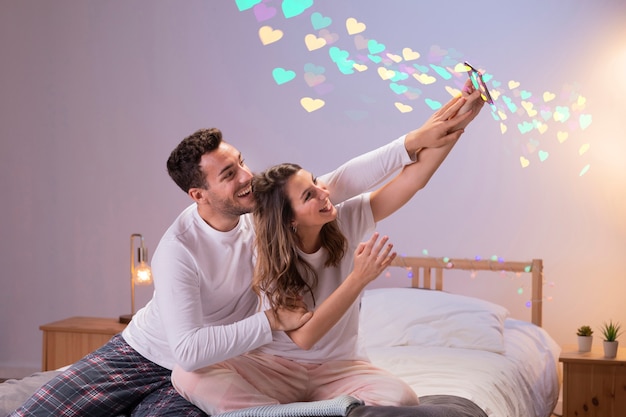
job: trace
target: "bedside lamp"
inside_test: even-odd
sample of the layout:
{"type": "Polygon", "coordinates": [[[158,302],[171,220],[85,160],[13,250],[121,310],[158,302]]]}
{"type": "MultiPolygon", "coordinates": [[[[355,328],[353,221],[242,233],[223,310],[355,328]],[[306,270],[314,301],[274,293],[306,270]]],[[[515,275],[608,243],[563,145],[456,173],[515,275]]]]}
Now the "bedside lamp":
{"type": "Polygon", "coordinates": [[[131,296],[131,313],[126,315],[122,315],[118,318],[120,323],[129,323],[135,313],[135,285],[149,285],[153,283],[151,269],[147,262],[147,250],[144,244],[144,240],[142,234],[132,234],[130,238],[130,274],[131,296]],[[137,249],[137,257],[135,260],[135,246],[136,238],[140,238],[140,245],[137,249]]]}

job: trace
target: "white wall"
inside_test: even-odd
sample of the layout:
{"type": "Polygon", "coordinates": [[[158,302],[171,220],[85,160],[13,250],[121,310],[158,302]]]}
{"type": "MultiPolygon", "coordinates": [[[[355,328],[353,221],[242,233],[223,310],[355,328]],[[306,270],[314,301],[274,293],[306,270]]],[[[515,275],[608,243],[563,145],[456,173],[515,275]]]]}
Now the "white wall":
{"type": "MultiPolygon", "coordinates": [[[[2,199],[0,217],[0,371],[19,373],[40,368],[41,336],[38,325],[74,315],[115,317],[129,311],[128,256],[130,233],[143,233],[150,251],[188,199],[167,176],[164,162],[176,143],[198,128],[216,126],[243,152],[247,163],[256,171],[278,162],[293,161],[321,174],[356,154],[374,148],[420,125],[431,112],[423,99],[447,100],[446,86],[455,86],[456,77],[447,82],[430,70],[438,81],[426,86],[411,78],[397,83],[422,91],[418,99],[396,94],[377,72],[378,67],[345,29],[349,17],[367,25],[361,36],[384,44],[387,52],[398,56],[406,46],[422,55],[417,61],[395,63],[388,57],[386,67],[400,71],[413,63],[427,65],[432,46],[446,50],[442,57],[469,61],[493,74],[490,86],[521,106],[521,91],[531,92],[537,110],[554,111],[557,105],[570,108],[572,118],[566,123],[547,119],[548,131],[522,134],[515,125],[534,119],[522,111],[508,114],[502,96],[496,103],[507,116],[505,133],[486,107],[425,190],[397,215],[380,224],[379,230],[390,235],[400,253],[452,257],[499,256],[507,260],[545,259],[544,326],[560,344],[574,343],[574,330],[583,323],[597,327],[610,317],[626,324],[624,254],[626,250],[625,86],[626,48],[626,5],[622,0],[585,2],[527,0],[501,6],[498,2],[317,1],[299,16],[284,18],[278,1],[265,1],[264,6],[279,9],[273,18],[259,22],[252,9],[240,11],[235,1],[6,1],[0,2],[0,195],[2,199]],[[315,12],[331,19],[329,45],[310,52],[304,41],[306,34],[322,35],[309,18],[315,12]],[[336,45],[369,69],[345,76],[330,59],[329,48],[336,45]],[[325,68],[323,86],[309,87],[304,76],[306,63],[325,68]],[[282,40],[263,46],[258,31],[264,24],[283,31],[282,40]],[[278,86],[271,74],[277,66],[295,71],[296,79],[278,86]],[[303,96],[324,99],[325,106],[309,114],[298,103],[303,96]],[[593,123],[584,130],[574,119],[580,114],[591,114],[593,123]],[[399,113],[395,101],[413,106],[413,112],[399,113]],[[541,98],[545,90],[558,96],[546,104],[541,98]],[[560,144],[557,131],[568,132],[569,138],[560,144]],[[506,85],[511,79],[521,85],[511,92],[506,85]],[[522,169],[520,157],[528,159],[531,165],[522,169]],[[539,158],[540,150],[550,154],[543,163],[539,158]],[[585,143],[590,150],[578,154],[585,143]]],[[[525,279],[506,275],[495,284],[481,285],[482,277],[461,277],[460,287],[513,307],[515,315],[523,315],[528,294],[517,295],[525,279]]],[[[150,290],[138,289],[138,301],[141,306],[150,298],[150,290]]]]}

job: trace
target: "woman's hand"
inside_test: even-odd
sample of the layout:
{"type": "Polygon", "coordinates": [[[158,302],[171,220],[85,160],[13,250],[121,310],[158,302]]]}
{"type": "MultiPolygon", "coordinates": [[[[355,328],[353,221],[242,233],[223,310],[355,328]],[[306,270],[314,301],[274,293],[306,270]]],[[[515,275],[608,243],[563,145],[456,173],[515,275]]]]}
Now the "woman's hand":
{"type": "Polygon", "coordinates": [[[358,281],[363,287],[376,278],[389,266],[397,254],[391,252],[393,245],[387,243],[389,239],[386,235],[379,240],[379,235],[376,231],[368,241],[360,243],[355,251],[354,264],[353,270],[347,279],[353,279],[358,281]]]}

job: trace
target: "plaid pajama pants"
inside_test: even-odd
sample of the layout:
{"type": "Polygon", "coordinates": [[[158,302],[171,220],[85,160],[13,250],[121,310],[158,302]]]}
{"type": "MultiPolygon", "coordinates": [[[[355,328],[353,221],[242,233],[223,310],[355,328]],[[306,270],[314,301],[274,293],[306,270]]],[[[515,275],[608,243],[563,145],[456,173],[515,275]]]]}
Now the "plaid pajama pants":
{"type": "Polygon", "coordinates": [[[207,415],[184,399],[176,392],[171,383],[171,371],[148,360],[131,348],[119,333],[101,348],[89,354],[44,385],[19,408],[8,417],[27,416],[75,416],[104,416],[109,417],[122,415],[136,417],[161,416],[205,416],[207,415]]]}

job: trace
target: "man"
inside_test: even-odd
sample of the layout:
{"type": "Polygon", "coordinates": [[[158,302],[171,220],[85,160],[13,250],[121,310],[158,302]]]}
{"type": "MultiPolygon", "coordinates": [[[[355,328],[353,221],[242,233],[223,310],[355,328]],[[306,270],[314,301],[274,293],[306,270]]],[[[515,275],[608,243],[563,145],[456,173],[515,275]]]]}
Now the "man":
{"type": "MultiPolygon", "coordinates": [[[[271,311],[258,311],[258,300],[250,287],[254,258],[254,233],[250,212],[253,207],[251,184],[252,175],[238,150],[223,140],[219,129],[201,129],[183,140],[172,152],[167,163],[169,175],[194,202],[180,214],[161,239],[152,259],[155,290],[153,298],[135,315],[123,333],[115,336],[103,347],[83,358],[42,387],[21,407],[9,416],[113,416],[126,413],[135,416],[204,416],[203,412],[189,403],[176,392],[170,381],[171,370],[176,363],[186,370],[198,369],[242,354],[272,341],[272,331],[297,329],[312,315],[303,309],[271,311]]],[[[480,111],[479,94],[475,92],[462,99],[467,101],[452,122],[444,126],[427,122],[412,135],[402,137],[378,149],[351,160],[333,172],[321,178],[338,201],[342,201],[372,187],[415,158],[421,163],[418,153],[423,139],[448,141],[458,139],[466,126],[480,111]]]]}

